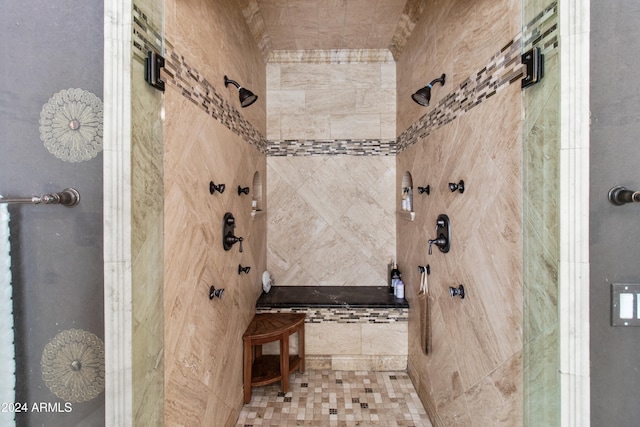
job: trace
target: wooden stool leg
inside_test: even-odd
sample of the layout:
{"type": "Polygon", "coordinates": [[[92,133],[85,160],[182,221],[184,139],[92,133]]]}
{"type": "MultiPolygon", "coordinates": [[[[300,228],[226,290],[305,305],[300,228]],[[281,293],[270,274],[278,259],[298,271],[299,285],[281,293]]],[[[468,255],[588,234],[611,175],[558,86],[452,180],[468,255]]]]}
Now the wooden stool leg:
{"type": "Polygon", "coordinates": [[[304,344],[305,340],[305,326],[303,322],[302,325],[298,330],[298,355],[300,359],[299,368],[299,373],[304,373],[305,367],[305,348],[304,344]]]}
{"type": "Polygon", "coordinates": [[[283,393],[287,393],[289,386],[289,334],[283,334],[280,339],[280,353],[281,385],[283,393]]]}
{"type": "Polygon", "coordinates": [[[252,366],[253,358],[251,341],[247,338],[244,342],[244,404],[249,403],[251,399],[251,388],[252,370],[252,366]]]}

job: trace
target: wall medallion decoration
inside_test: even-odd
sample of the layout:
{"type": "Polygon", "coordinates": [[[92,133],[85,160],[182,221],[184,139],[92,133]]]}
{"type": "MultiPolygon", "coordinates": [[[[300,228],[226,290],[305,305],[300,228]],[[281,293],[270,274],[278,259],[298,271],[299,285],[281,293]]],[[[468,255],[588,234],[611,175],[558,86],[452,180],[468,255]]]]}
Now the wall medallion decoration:
{"type": "Polygon", "coordinates": [[[51,391],[58,397],[66,401],[76,403],[90,400],[98,396],[105,389],[105,353],[103,341],[95,335],[84,330],[70,329],[59,333],[45,346],[41,360],[42,378],[51,391]]]}
{"type": "Polygon", "coordinates": [[[58,92],[51,97],[48,103],[44,105],[40,115],[40,137],[47,149],[55,156],[63,161],[78,162],[92,159],[102,150],[103,128],[103,108],[102,101],[94,94],[78,88],[72,88],[58,92]]]}

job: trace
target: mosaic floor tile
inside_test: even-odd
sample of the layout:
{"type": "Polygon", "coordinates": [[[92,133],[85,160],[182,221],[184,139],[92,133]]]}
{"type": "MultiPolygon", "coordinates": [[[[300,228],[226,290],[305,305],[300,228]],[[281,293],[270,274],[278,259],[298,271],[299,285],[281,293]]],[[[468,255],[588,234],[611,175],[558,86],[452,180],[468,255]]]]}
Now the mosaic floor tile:
{"type": "Polygon", "coordinates": [[[303,374],[295,373],[291,378],[290,391],[285,394],[280,392],[280,383],[253,388],[251,402],[243,407],[236,426],[241,427],[275,426],[284,427],[295,426],[332,427],[373,426],[396,427],[433,427],[407,373],[401,372],[372,372],[350,371],[309,370],[303,374]]]}

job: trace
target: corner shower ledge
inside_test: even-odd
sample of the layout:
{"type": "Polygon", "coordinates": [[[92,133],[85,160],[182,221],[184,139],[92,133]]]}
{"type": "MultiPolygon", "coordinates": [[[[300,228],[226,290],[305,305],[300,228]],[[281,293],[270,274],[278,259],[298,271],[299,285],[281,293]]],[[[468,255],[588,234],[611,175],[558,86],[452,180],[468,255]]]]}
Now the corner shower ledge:
{"type": "Polygon", "coordinates": [[[255,306],[260,309],[273,308],[299,308],[304,307],[327,308],[396,308],[400,309],[409,307],[408,301],[404,298],[397,298],[388,292],[387,286],[273,286],[269,293],[262,293],[255,306]]]}

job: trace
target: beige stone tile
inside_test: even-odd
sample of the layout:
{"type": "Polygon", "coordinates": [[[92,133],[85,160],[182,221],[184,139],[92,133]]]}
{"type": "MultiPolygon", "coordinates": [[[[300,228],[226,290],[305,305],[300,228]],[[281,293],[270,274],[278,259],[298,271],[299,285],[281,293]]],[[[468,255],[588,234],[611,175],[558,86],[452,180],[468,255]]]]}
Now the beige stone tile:
{"type": "Polygon", "coordinates": [[[384,63],[380,64],[381,82],[380,88],[391,88],[396,89],[396,62],[390,63],[384,63]]]}
{"type": "Polygon", "coordinates": [[[305,358],[305,370],[328,370],[332,369],[332,360],[331,356],[327,355],[311,355],[307,354],[305,358]]]}
{"type": "Polygon", "coordinates": [[[549,328],[526,344],[524,350],[524,372],[523,397],[525,409],[524,418],[539,420],[548,424],[557,420],[560,412],[559,379],[557,374],[559,362],[558,328],[549,328]]]}
{"type": "Polygon", "coordinates": [[[331,119],[329,115],[312,115],[290,114],[281,117],[281,138],[294,140],[301,139],[327,139],[331,138],[331,119]]]}
{"type": "Polygon", "coordinates": [[[383,139],[392,140],[396,138],[396,117],[395,113],[389,114],[384,113],[380,115],[380,138],[383,139]]]}
{"type": "Polygon", "coordinates": [[[281,128],[280,120],[281,116],[276,114],[267,116],[267,140],[281,140],[281,132],[280,128],[281,128]]]}
{"type": "Polygon", "coordinates": [[[356,108],[355,112],[358,114],[368,114],[372,113],[383,114],[390,114],[395,113],[396,103],[395,88],[364,88],[356,90],[356,108]]]}
{"type": "Polygon", "coordinates": [[[339,355],[360,354],[361,348],[361,332],[360,328],[351,324],[329,323],[324,323],[320,324],[305,324],[305,353],[312,355],[339,355]]]}
{"type": "Polygon", "coordinates": [[[268,102],[269,115],[284,114],[300,114],[305,112],[305,91],[301,90],[283,89],[278,90],[270,90],[268,93],[267,103],[268,102]]]}
{"type": "Polygon", "coordinates": [[[305,111],[309,114],[314,115],[349,114],[356,113],[356,89],[334,88],[336,89],[313,89],[305,91],[306,97],[305,111]]]}
{"type": "Polygon", "coordinates": [[[335,86],[332,81],[331,66],[328,64],[281,64],[281,88],[294,89],[329,89],[335,86]]]}
{"type": "Polygon", "coordinates": [[[482,425],[511,426],[516,425],[522,425],[521,410],[523,404],[522,377],[522,353],[518,352],[490,375],[466,392],[467,407],[475,423],[482,425]]]}
{"type": "MultiPolygon", "coordinates": [[[[267,95],[269,98],[271,92],[276,91],[281,89],[281,68],[279,64],[266,63],[266,83],[267,95]]],[[[270,112],[270,107],[267,110],[268,115],[270,112]]]]}
{"type": "Polygon", "coordinates": [[[151,333],[143,326],[138,325],[133,328],[133,340],[135,344],[133,351],[133,393],[135,397],[135,404],[133,416],[134,423],[143,423],[151,420],[155,423],[162,423],[164,415],[162,407],[159,403],[164,397],[164,367],[162,335],[158,336],[151,333]]]}
{"type": "Polygon", "coordinates": [[[407,321],[387,324],[362,324],[362,353],[372,355],[406,355],[408,351],[407,342],[407,321]]]}
{"type": "Polygon", "coordinates": [[[334,87],[355,88],[379,88],[381,84],[380,64],[376,63],[358,63],[354,64],[333,64],[329,69],[331,82],[334,87]]]}
{"type": "Polygon", "coordinates": [[[350,115],[332,115],[330,121],[330,138],[335,139],[375,139],[380,138],[380,114],[352,114],[350,115]]]}

